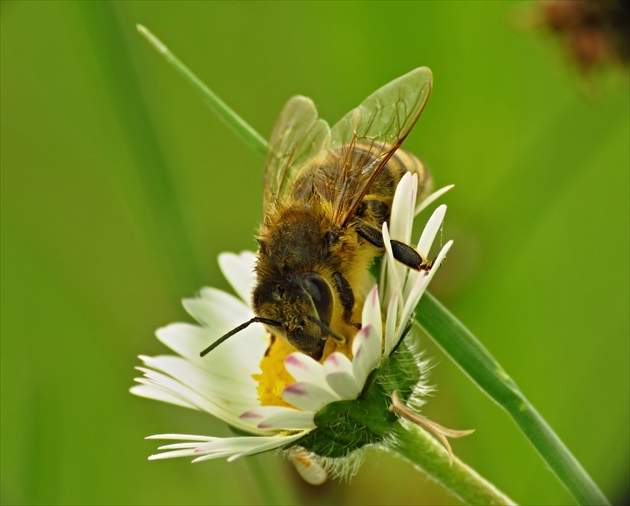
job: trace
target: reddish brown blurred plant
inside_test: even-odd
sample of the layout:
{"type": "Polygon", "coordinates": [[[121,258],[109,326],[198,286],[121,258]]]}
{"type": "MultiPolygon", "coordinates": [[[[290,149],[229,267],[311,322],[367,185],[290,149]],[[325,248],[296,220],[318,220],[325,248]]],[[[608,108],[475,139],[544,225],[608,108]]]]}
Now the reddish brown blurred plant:
{"type": "Polygon", "coordinates": [[[630,3],[626,0],[554,0],[540,4],[539,23],[555,34],[561,41],[573,62],[585,73],[599,67],[616,63],[627,69],[630,58],[630,3]]]}

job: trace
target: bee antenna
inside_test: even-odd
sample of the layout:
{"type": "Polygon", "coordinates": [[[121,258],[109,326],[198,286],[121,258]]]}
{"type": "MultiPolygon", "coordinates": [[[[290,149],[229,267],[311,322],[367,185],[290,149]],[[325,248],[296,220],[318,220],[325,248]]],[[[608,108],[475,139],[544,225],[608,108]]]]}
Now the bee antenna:
{"type": "Polygon", "coordinates": [[[341,336],[335,332],[320,320],[314,317],[309,315],[304,315],[308,320],[322,328],[326,332],[337,341],[344,343],[346,340],[341,336]]]}
{"type": "Polygon", "coordinates": [[[254,317],[248,321],[238,326],[227,333],[218,339],[213,343],[201,352],[200,351],[200,356],[203,357],[209,353],[229,338],[235,334],[243,330],[253,323],[261,323],[272,326],[281,326],[280,323],[273,320],[258,317],[254,317]]]}

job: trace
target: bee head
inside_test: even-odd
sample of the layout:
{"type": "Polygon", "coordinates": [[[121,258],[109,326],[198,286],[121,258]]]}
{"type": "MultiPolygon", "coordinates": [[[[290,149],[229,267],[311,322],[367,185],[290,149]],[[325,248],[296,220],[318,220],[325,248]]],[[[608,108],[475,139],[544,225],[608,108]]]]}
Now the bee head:
{"type": "Polygon", "coordinates": [[[321,358],[326,341],[329,336],[338,337],[329,327],[333,311],[334,299],[329,285],[323,277],[316,273],[310,272],[289,275],[280,279],[261,279],[253,292],[253,306],[255,312],[259,317],[279,322],[281,325],[270,328],[270,332],[285,339],[298,350],[311,355],[315,359],[321,358]]]}

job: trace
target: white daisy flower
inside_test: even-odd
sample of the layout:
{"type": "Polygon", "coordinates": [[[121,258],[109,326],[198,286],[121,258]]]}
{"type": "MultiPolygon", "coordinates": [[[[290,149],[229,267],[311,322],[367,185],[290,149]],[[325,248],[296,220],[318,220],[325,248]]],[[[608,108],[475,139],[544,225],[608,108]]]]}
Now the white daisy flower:
{"type": "MultiPolygon", "coordinates": [[[[406,174],[398,185],[392,207],[390,227],[383,225],[386,253],[382,262],[379,283],[366,294],[360,329],[346,350],[333,351],[320,363],[302,352],[290,351],[290,345],[281,340],[274,340],[274,348],[283,347],[288,351],[269,353],[271,339],[261,324],[251,324],[202,359],[198,353],[222,335],[253,317],[250,296],[256,281],[254,275],[255,255],[250,252],[221,254],[218,262],[238,297],[213,288],[202,288],[198,298],[183,300],[184,307],[199,324],[175,323],[157,330],[157,338],[180,356],[141,357],[144,366],[138,368],[143,374],[131,391],[137,395],[203,411],[226,422],[241,435],[224,438],[198,435],[160,434],[148,438],[179,441],[159,448],[162,452],[148,458],[192,457],[194,462],[219,458],[235,459],[275,449],[299,448],[292,458],[315,482],[321,478],[318,467],[308,467],[308,455],[332,458],[347,456],[349,452],[387,437],[387,416],[396,416],[386,410],[392,392],[398,391],[406,402],[417,405],[423,403],[417,394],[425,392],[424,371],[413,354],[405,360],[397,356],[402,338],[409,329],[416,306],[452,244],[448,242],[441,248],[430,271],[412,271],[393,259],[389,237],[409,243],[416,206],[417,175],[406,174]],[[340,422],[370,424],[368,413],[374,403],[383,405],[365,436],[344,435],[340,422]]],[[[442,205],[431,216],[416,248],[426,259],[444,220],[446,206],[442,205]]],[[[425,203],[431,202],[448,188],[426,198],[425,203]]]]}

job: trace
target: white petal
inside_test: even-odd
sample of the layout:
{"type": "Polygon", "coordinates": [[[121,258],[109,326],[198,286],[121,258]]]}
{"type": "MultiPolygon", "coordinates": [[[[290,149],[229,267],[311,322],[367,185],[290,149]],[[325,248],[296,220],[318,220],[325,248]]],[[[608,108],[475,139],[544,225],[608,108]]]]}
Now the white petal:
{"type": "Polygon", "coordinates": [[[326,380],[328,384],[337,394],[342,399],[347,400],[356,399],[363,386],[358,384],[354,375],[352,362],[346,356],[339,352],[335,352],[328,357],[324,362],[324,368],[326,372],[326,380]]]}
{"type": "Polygon", "coordinates": [[[401,179],[397,186],[393,200],[391,210],[390,231],[391,237],[402,242],[409,243],[413,224],[413,211],[417,193],[418,179],[417,174],[412,174],[407,172],[401,179]]]}
{"type": "Polygon", "coordinates": [[[173,440],[180,440],[200,442],[204,442],[211,441],[218,438],[214,437],[197,435],[183,434],[158,434],[154,435],[145,437],[145,439],[150,440],[160,440],[164,439],[173,440]]]}
{"type": "MultiPolygon", "coordinates": [[[[254,425],[245,422],[239,419],[238,415],[242,412],[242,403],[227,402],[210,393],[201,394],[193,388],[165,374],[150,369],[142,368],[137,368],[144,373],[146,379],[142,380],[143,383],[165,391],[169,394],[178,398],[202,411],[205,411],[229,424],[246,431],[254,433],[268,433],[268,431],[262,431],[254,425]]],[[[175,359],[178,357],[171,357],[170,358],[175,359]]]]}
{"type": "Polygon", "coordinates": [[[425,258],[427,258],[434,240],[442,225],[447,208],[447,205],[440,205],[434,212],[428,221],[424,229],[417,247],[419,253],[425,258]]]}
{"type": "Polygon", "coordinates": [[[137,378],[134,380],[141,384],[131,387],[130,392],[135,395],[155,400],[193,409],[197,409],[197,407],[184,400],[150,384],[143,384],[144,380],[141,378],[137,378]]]}
{"type": "Polygon", "coordinates": [[[176,323],[160,329],[156,333],[160,341],[199,367],[213,374],[235,379],[240,376],[247,379],[246,384],[255,385],[250,376],[260,371],[259,362],[267,347],[267,337],[264,329],[261,324],[253,324],[237,334],[204,357],[200,357],[199,353],[223,334],[223,330],[206,328],[184,323],[176,323]]]}
{"type": "MultiPolygon", "coordinates": [[[[437,234],[441,228],[447,208],[445,205],[440,205],[434,212],[427,223],[420,238],[417,249],[424,258],[429,258],[431,247],[437,234]]],[[[403,295],[406,301],[410,296],[412,288],[417,284],[418,278],[424,275],[424,272],[413,271],[409,271],[406,282],[403,289],[403,295]]]]}
{"type": "Polygon", "coordinates": [[[416,283],[412,288],[408,297],[405,302],[405,306],[400,321],[400,325],[396,334],[395,343],[397,343],[401,336],[406,324],[409,320],[431,280],[436,273],[440,265],[453,243],[453,241],[449,241],[442,249],[435,260],[432,269],[427,273],[422,273],[422,275],[416,279],[416,283]]]}
{"type": "Polygon", "coordinates": [[[307,382],[318,386],[324,389],[328,389],[325,377],[325,372],[323,366],[311,357],[299,352],[295,352],[288,355],[284,363],[287,370],[296,381],[301,382],[307,382]]]}
{"type": "Polygon", "coordinates": [[[294,430],[312,429],[316,427],[313,420],[314,413],[299,410],[291,408],[276,406],[258,406],[247,411],[240,415],[240,418],[249,422],[257,424],[258,428],[263,429],[271,429],[294,430]]]}
{"type": "Polygon", "coordinates": [[[428,282],[430,282],[436,273],[438,269],[454,242],[453,240],[449,240],[443,247],[434,262],[434,264],[428,274],[428,282]]]}
{"type": "Polygon", "coordinates": [[[433,193],[426,198],[421,202],[416,207],[414,215],[416,216],[435,201],[455,186],[456,185],[449,185],[438,190],[433,193]]]}
{"type": "Polygon", "coordinates": [[[183,300],[183,305],[188,312],[199,322],[208,326],[216,326],[217,322],[221,322],[228,330],[252,317],[252,313],[248,306],[241,300],[227,293],[217,289],[206,287],[201,289],[197,298],[188,298],[183,300]]]}
{"type": "Polygon", "coordinates": [[[386,325],[384,349],[384,355],[389,356],[395,347],[396,327],[399,321],[399,311],[398,307],[399,303],[400,292],[395,292],[391,298],[388,305],[386,320],[386,325]]]}
{"type": "Polygon", "coordinates": [[[150,460],[162,460],[171,458],[186,457],[195,457],[195,450],[193,447],[192,449],[176,450],[171,451],[167,451],[162,453],[150,455],[148,458],[150,460]]]}
{"type": "Polygon", "coordinates": [[[207,329],[194,324],[184,323],[174,323],[164,327],[160,328],[156,331],[156,335],[161,342],[183,357],[194,362],[198,362],[203,365],[208,361],[201,360],[199,355],[202,350],[210,344],[213,337],[212,332],[207,329]]]}
{"type": "Polygon", "coordinates": [[[372,326],[369,325],[362,328],[356,336],[353,342],[353,373],[359,385],[363,386],[369,374],[378,364],[380,360],[382,351],[381,342],[372,326]]]}
{"type": "Polygon", "coordinates": [[[316,412],[327,404],[339,400],[339,397],[327,388],[325,389],[311,383],[299,382],[290,385],[283,390],[282,397],[286,402],[302,410],[316,412]]]}
{"type": "Polygon", "coordinates": [[[405,278],[408,268],[394,259],[387,223],[385,222],[382,227],[383,240],[384,242],[386,253],[383,257],[383,263],[382,272],[385,272],[385,276],[382,277],[381,282],[381,289],[384,295],[384,300],[389,300],[395,292],[399,291],[405,278]],[[383,283],[385,286],[383,289],[383,283]]]}
{"type": "Polygon", "coordinates": [[[243,456],[259,453],[284,446],[304,436],[308,431],[304,431],[290,436],[249,437],[217,438],[211,442],[200,444],[194,452],[201,455],[194,462],[222,457],[228,457],[228,461],[232,461],[243,456]]]}
{"type": "MultiPolygon", "coordinates": [[[[405,304],[400,316],[396,333],[393,342],[392,350],[397,345],[406,327],[407,323],[410,319],[422,295],[428,286],[430,278],[426,273],[422,273],[416,280],[415,284],[411,287],[409,296],[405,300],[405,304]]],[[[435,265],[432,269],[435,269],[435,265]]]]}
{"type": "Polygon", "coordinates": [[[291,410],[294,412],[280,412],[269,417],[258,425],[258,429],[296,430],[315,429],[314,417],[315,413],[314,412],[295,410],[291,410]]]}
{"type": "Polygon", "coordinates": [[[237,294],[241,297],[241,299],[249,304],[251,297],[251,293],[256,280],[255,278],[254,269],[256,261],[256,255],[248,251],[244,251],[239,255],[232,253],[221,253],[218,260],[221,269],[224,275],[237,294]]]}
{"type": "Polygon", "coordinates": [[[250,376],[241,374],[237,371],[211,371],[204,370],[182,358],[173,356],[159,356],[155,357],[142,357],[146,365],[155,370],[160,371],[166,374],[192,389],[199,394],[209,399],[223,398],[240,403],[257,405],[256,381],[250,376]]]}
{"type": "Polygon", "coordinates": [[[191,441],[187,443],[178,443],[161,446],[159,450],[171,450],[150,456],[150,460],[190,456],[203,456],[196,458],[193,462],[228,456],[230,460],[249,454],[257,453],[286,445],[304,436],[309,431],[303,431],[290,436],[262,436],[217,438],[213,437],[173,434],[164,434],[152,436],[146,439],[169,439],[191,441]]]}
{"type": "MultiPolygon", "coordinates": [[[[381,343],[382,348],[382,317],[379,298],[378,286],[374,286],[366,298],[362,312],[362,326],[372,326],[374,334],[376,338],[376,342],[381,343]]],[[[353,344],[353,356],[354,354],[354,342],[353,344]]],[[[379,356],[381,350],[379,348],[379,356]]]]}

